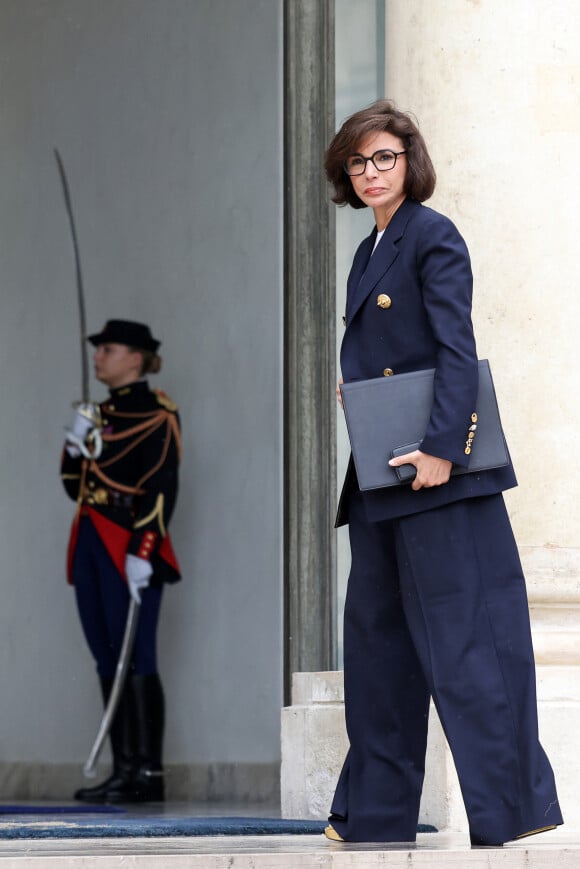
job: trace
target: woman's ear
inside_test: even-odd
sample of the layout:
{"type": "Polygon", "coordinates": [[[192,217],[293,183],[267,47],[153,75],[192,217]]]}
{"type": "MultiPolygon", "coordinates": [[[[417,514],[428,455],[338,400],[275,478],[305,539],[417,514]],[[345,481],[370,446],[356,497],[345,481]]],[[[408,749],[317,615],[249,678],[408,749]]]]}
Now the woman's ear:
{"type": "Polygon", "coordinates": [[[131,357],[134,362],[132,365],[140,376],[142,373],[144,362],[144,355],[141,351],[137,350],[131,350],[131,357]]]}

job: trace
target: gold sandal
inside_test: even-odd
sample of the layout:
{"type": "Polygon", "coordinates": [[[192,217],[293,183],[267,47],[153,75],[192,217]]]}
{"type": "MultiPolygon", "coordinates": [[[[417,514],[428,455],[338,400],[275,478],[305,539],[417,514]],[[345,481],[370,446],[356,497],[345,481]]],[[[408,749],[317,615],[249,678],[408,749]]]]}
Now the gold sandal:
{"type": "Polygon", "coordinates": [[[334,828],[330,824],[324,829],[324,833],[327,839],[334,841],[344,842],[344,840],[334,828]]]}

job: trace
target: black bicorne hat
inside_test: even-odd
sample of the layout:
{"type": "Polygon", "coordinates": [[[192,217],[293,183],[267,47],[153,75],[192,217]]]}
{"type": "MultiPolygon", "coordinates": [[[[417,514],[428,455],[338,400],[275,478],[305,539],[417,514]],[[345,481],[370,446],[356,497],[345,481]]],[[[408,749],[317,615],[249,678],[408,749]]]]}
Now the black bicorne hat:
{"type": "Polygon", "coordinates": [[[95,346],[106,343],[114,343],[126,345],[136,349],[155,353],[159,347],[161,342],[153,338],[149,327],[144,324],[132,321],[115,319],[107,321],[101,332],[88,336],[88,340],[95,346]]]}

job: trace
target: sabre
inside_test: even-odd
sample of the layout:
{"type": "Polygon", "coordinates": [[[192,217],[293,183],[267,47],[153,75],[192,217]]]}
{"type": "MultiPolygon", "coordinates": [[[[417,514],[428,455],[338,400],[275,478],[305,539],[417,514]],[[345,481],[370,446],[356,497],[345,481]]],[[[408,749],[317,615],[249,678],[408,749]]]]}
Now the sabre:
{"type": "Polygon", "coordinates": [[[95,774],[95,767],[106,738],[110,730],[121,696],[127,673],[135,639],[140,604],[131,598],[123,641],[117,665],[115,677],[109,698],[95,741],[88,758],[83,768],[83,774],[88,778],[93,778],[95,774]]]}
{"type": "MultiPolygon", "coordinates": [[[[131,658],[136,634],[140,604],[131,598],[122,644],[113,684],[104,714],[94,743],[83,769],[84,775],[89,778],[94,777],[96,764],[106,738],[110,730],[120,700],[131,658]]],[[[60,177],[65,205],[68,217],[74,252],[81,347],[81,386],[82,404],[86,407],[91,405],[89,394],[89,362],[86,342],[87,336],[85,299],[80,254],[69,186],[63,162],[58,149],[54,148],[54,153],[60,177]]],[[[93,448],[91,452],[81,440],[76,442],[85,458],[94,459],[100,455],[102,448],[102,441],[99,428],[95,427],[93,434],[93,448]]],[[[100,420],[96,417],[95,422],[98,426],[100,420]]]]}
{"type": "Polygon", "coordinates": [[[81,376],[81,405],[75,404],[94,424],[91,436],[93,446],[90,450],[84,441],[76,438],[73,434],[69,432],[69,441],[74,442],[84,457],[90,459],[99,457],[102,451],[102,439],[100,431],[100,416],[91,404],[89,396],[89,362],[86,342],[87,336],[85,299],[80,254],[69,186],[63,162],[58,149],[54,148],[54,153],[59,173],[66,210],[68,217],[73,247],[75,266],[80,333],[81,376]]]}
{"type": "Polygon", "coordinates": [[[88,354],[86,344],[87,335],[83,280],[79,248],[68,182],[63,162],[59,152],[55,147],[54,152],[59,172],[72,239],[75,263],[78,310],[79,316],[81,351],[81,390],[82,402],[86,404],[90,403],[89,394],[89,385],[88,354]]]}

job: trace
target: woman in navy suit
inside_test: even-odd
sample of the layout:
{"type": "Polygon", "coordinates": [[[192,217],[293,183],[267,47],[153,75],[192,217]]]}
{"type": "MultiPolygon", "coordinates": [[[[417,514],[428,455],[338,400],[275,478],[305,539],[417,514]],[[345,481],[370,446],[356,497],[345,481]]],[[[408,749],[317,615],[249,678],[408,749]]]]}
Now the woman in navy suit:
{"type": "Polygon", "coordinates": [[[434,397],[428,428],[418,450],[390,461],[391,465],[413,464],[417,472],[412,484],[360,493],[351,457],[339,504],[337,525],[348,523],[352,558],[344,616],[345,713],[350,745],[332,805],[327,837],[347,841],[415,841],[423,779],[429,703],[432,696],[453,755],[469,821],[472,845],[496,845],[562,824],[552,769],[538,739],[535,670],[524,576],[501,492],[517,484],[512,467],[450,477],[453,464],[467,468],[477,428],[478,365],[471,319],[472,273],[466,244],[450,219],[420,204],[433,194],[436,176],[423,138],[413,120],[388,101],[380,101],[348,118],[330,144],[325,165],[336,204],[373,208],[376,226],[357,250],[349,277],[341,366],[344,382],[435,368],[434,397]]]}

